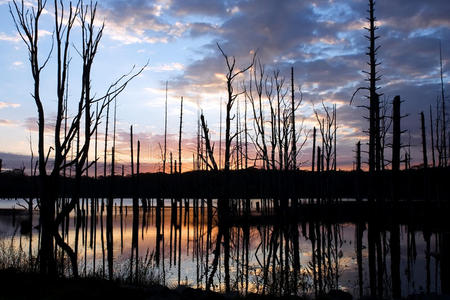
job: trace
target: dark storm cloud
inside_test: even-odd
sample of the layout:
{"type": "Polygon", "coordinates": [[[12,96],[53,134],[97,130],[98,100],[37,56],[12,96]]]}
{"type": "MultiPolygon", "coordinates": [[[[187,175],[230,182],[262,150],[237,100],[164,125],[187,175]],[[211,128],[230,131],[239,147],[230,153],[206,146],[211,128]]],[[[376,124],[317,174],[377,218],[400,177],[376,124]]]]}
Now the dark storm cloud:
{"type": "Polygon", "coordinates": [[[203,0],[179,0],[175,1],[172,1],[171,10],[175,15],[197,15],[218,16],[222,16],[227,13],[227,5],[224,1],[218,0],[209,0],[206,2],[203,0]]]}
{"type": "Polygon", "coordinates": [[[402,30],[406,32],[414,31],[421,28],[440,27],[446,27],[450,26],[450,20],[448,17],[448,13],[450,10],[450,2],[445,0],[428,0],[430,1],[414,0],[409,1],[403,0],[401,1],[376,1],[377,9],[376,13],[379,20],[384,19],[387,25],[398,30],[402,30]]]}
{"type": "Polygon", "coordinates": [[[196,23],[191,23],[189,26],[190,31],[190,36],[194,38],[206,35],[209,35],[220,34],[220,29],[218,26],[208,23],[202,22],[198,22],[196,23]]]}

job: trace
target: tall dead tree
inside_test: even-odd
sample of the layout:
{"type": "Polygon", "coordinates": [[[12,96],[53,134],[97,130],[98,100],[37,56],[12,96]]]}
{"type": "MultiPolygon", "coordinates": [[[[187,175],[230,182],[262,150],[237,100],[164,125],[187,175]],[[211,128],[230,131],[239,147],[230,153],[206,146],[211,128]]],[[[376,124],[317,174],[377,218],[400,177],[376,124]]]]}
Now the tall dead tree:
{"type": "Polygon", "coordinates": [[[315,115],[316,119],[319,124],[319,128],[322,140],[322,154],[326,163],[326,170],[329,171],[330,169],[330,163],[332,168],[334,166],[333,160],[334,151],[333,151],[335,143],[336,128],[335,124],[336,120],[335,106],[333,106],[331,113],[329,108],[322,102],[323,113],[325,117],[320,118],[318,110],[314,110],[315,115]]]}
{"type": "Polygon", "coordinates": [[[432,107],[430,104],[430,109],[429,113],[430,117],[430,125],[431,141],[432,159],[432,166],[435,167],[436,167],[435,155],[434,140],[433,123],[432,111],[432,107]]]}
{"type": "Polygon", "coordinates": [[[247,118],[247,98],[245,94],[244,103],[244,144],[245,150],[244,154],[245,162],[245,169],[249,168],[248,167],[248,137],[247,118]]]}
{"type": "Polygon", "coordinates": [[[367,19],[369,23],[369,27],[363,27],[368,31],[368,35],[364,36],[369,40],[369,45],[367,54],[369,58],[369,71],[362,71],[369,77],[365,80],[369,81],[369,87],[359,87],[352,96],[350,103],[352,103],[354,97],[359,90],[369,90],[369,106],[363,106],[369,109],[369,171],[374,172],[372,171],[380,170],[381,162],[381,157],[380,153],[381,149],[380,132],[380,114],[379,97],[377,83],[381,78],[376,69],[379,64],[377,61],[377,53],[380,46],[376,46],[376,41],[379,37],[375,32],[380,28],[375,25],[376,19],[374,14],[375,10],[375,0],[369,0],[369,7],[368,11],[369,15],[367,19]]]}
{"type": "Polygon", "coordinates": [[[421,119],[421,128],[422,144],[423,160],[423,164],[424,168],[427,168],[428,166],[427,152],[426,137],[425,119],[423,111],[420,113],[421,119]]]}
{"type": "Polygon", "coordinates": [[[273,75],[276,88],[277,108],[277,113],[276,117],[277,119],[278,155],[279,165],[279,169],[282,170],[284,166],[284,155],[285,143],[287,147],[287,142],[288,136],[284,133],[286,132],[285,128],[286,123],[283,117],[287,116],[287,109],[286,105],[285,98],[289,90],[284,89],[284,78],[279,75],[281,71],[275,70],[273,75]]]}
{"type": "Polygon", "coordinates": [[[431,103],[430,106],[430,124],[431,142],[431,156],[433,160],[433,168],[437,167],[436,166],[436,158],[434,154],[434,140],[433,123],[433,113],[431,109],[431,103]]]}
{"type": "Polygon", "coordinates": [[[182,129],[183,111],[183,97],[181,97],[180,110],[180,115],[179,134],[178,148],[179,156],[178,154],[179,158],[178,163],[179,173],[183,172],[182,171],[182,157],[181,159],[182,153],[182,129]]]}
{"type": "Polygon", "coordinates": [[[254,143],[257,154],[257,156],[261,158],[262,162],[264,168],[271,169],[271,164],[269,159],[267,143],[266,144],[265,122],[264,105],[263,101],[264,96],[263,93],[264,89],[265,70],[264,66],[258,58],[257,66],[253,68],[250,75],[250,79],[248,85],[248,89],[245,89],[246,95],[250,102],[253,114],[253,121],[255,137],[254,138],[254,143]]]}
{"type": "Polygon", "coordinates": [[[270,110],[270,122],[269,120],[270,128],[270,134],[269,138],[271,154],[270,159],[270,164],[272,169],[276,169],[276,164],[275,160],[276,160],[275,154],[278,146],[277,127],[277,118],[276,107],[274,101],[275,101],[274,86],[273,77],[267,77],[265,81],[265,91],[266,97],[268,101],[270,110]]]}
{"type": "Polygon", "coordinates": [[[441,167],[443,166],[443,156],[442,137],[442,121],[441,112],[439,108],[440,104],[438,96],[436,99],[436,110],[435,131],[435,149],[437,153],[438,159],[438,166],[441,167]]]}
{"type": "Polygon", "coordinates": [[[251,63],[247,66],[243,68],[235,70],[236,64],[235,57],[228,57],[222,49],[218,43],[217,45],[225,60],[227,68],[226,78],[227,86],[226,118],[225,121],[225,157],[224,168],[227,172],[230,168],[230,162],[231,146],[232,140],[236,137],[237,133],[231,136],[231,118],[232,120],[231,111],[235,101],[239,94],[234,91],[233,83],[236,77],[244,73],[248,70],[254,65],[255,55],[254,55],[251,63]]]}
{"type": "MultiPolygon", "coordinates": [[[[393,187],[393,201],[399,201],[399,185],[398,187],[399,180],[400,160],[401,138],[401,133],[402,133],[400,125],[401,120],[400,105],[401,103],[400,96],[395,96],[393,102],[393,132],[392,155],[393,187]]],[[[394,299],[401,299],[400,278],[400,233],[398,224],[392,224],[390,240],[391,250],[391,265],[392,287],[392,295],[394,299]]]]}
{"type": "Polygon", "coordinates": [[[165,108],[164,127],[164,143],[163,162],[163,173],[165,173],[166,160],[167,156],[167,107],[168,89],[168,83],[166,80],[165,95],[165,108]]]}
{"type": "Polygon", "coordinates": [[[443,163],[444,166],[447,166],[447,142],[446,144],[447,137],[447,133],[446,112],[445,98],[444,91],[443,74],[442,55],[442,51],[441,42],[439,43],[440,49],[440,74],[441,90],[442,112],[442,135],[441,139],[442,143],[443,163]]]}
{"type": "Polygon", "coordinates": [[[359,140],[358,143],[356,145],[356,169],[357,171],[361,171],[361,143],[359,140]]]}
{"type": "Polygon", "coordinates": [[[397,172],[400,168],[400,159],[401,139],[400,141],[401,133],[400,122],[401,118],[400,111],[400,98],[399,96],[395,96],[393,103],[393,132],[392,155],[392,170],[397,172]]]}
{"type": "Polygon", "coordinates": [[[291,150],[292,156],[292,169],[295,170],[297,169],[297,139],[296,130],[295,113],[296,109],[295,100],[294,79],[294,69],[295,68],[291,67],[291,125],[292,127],[291,132],[292,136],[291,140],[292,144],[291,150]]]}
{"type": "Polygon", "coordinates": [[[222,163],[222,97],[220,100],[220,107],[219,124],[219,169],[221,169],[222,163]]]}
{"type": "Polygon", "coordinates": [[[316,171],[314,170],[315,166],[315,156],[316,140],[316,127],[314,127],[313,130],[313,140],[312,157],[312,172],[316,171]]]}
{"type": "Polygon", "coordinates": [[[104,178],[106,178],[107,174],[107,156],[108,142],[108,138],[109,120],[109,114],[110,106],[109,104],[107,105],[106,120],[105,134],[104,145],[104,178]]]}
{"type": "Polygon", "coordinates": [[[385,152],[386,147],[387,143],[386,142],[388,133],[392,124],[392,118],[389,111],[390,111],[391,106],[389,102],[387,97],[384,97],[383,102],[382,100],[380,110],[381,114],[381,118],[380,123],[381,121],[380,134],[380,161],[381,169],[384,170],[388,163],[386,163],[385,152]]]}

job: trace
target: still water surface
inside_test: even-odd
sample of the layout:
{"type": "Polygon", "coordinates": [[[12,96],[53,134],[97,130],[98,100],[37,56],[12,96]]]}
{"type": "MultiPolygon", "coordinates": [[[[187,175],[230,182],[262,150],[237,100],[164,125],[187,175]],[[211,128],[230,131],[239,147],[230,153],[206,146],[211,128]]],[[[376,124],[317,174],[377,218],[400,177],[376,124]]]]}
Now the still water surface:
{"type": "MultiPolygon", "coordinates": [[[[340,288],[358,297],[370,294],[370,284],[367,222],[359,224],[333,224],[307,221],[296,224],[273,224],[255,225],[231,223],[224,230],[219,223],[215,200],[209,211],[205,200],[184,200],[173,207],[170,199],[164,201],[165,207],[160,209],[152,207],[157,202],[149,201],[150,206],[146,211],[141,207],[139,215],[138,242],[138,272],[142,278],[174,287],[180,284],[205,288],[209,281],[213,290],[225,291],[228,282],[230,289],[244,294],[250,292],[273,294],[314,294],[340,288]],[[216,243],[219,231],[229,233],[222,242],[216,243]]],[[[439,230],[429,229],[424,232],[422,227],[402,224],[400,228],[400,268],[401,292],[403,296],[416,293],[435,292],[440,293],[439,261],[438,254],[439,230]]],[[[99,210],[93,217],[88,202],[81,206],[81,216],[78,228],[75,213],[69,220],[65,240],[77,251],[80,275],[108,276],[108,267],[106,243],[106,206],[102,213],[99,200],[99,210]]],[[[120,209],[120,200],[116,198],[113,213],[113,268],[115,277],[128,278],[131,270],[136,271],[135,259],[132,255],[133,216],[130,199],[124,199],[122,213],[120,209]]],[[[10,247],[26,256],[37,256],[39,243],[38,212],[34,211],[32,233],[21,234],[21,228],[29,217],[26,213],[0,213],[0,240],[2,251],[10,247]]],[[[392,283],[391,276],[390,233],[388,229],[378,225],[377,230],[377,279],[387,297],[391,297],[392,283]]],[[[0,208],[20,207],[21,200],[0,200],[0,208]]],[[[258,200],[252,200],[252,214],[259,214],[256,210],[258,200]]]]}

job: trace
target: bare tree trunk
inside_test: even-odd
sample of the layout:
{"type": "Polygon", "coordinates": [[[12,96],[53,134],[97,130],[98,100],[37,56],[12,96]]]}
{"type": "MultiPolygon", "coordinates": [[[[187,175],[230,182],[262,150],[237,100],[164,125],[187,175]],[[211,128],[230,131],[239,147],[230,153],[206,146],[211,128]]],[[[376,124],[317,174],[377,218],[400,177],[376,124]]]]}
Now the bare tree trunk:
{"type": "Polygon", "coordinates": [[[115,157],[115,150],[113,146],[112,151],[111,167],[110,190],[110,195],[108,199],[107,208],[106,232],[107,238],[107,249],[108,271],[108,276],[109,280],[113,280],[113,211],[114,189],[114,179],[115,173],[114,175],[115,157]]]}
{"type": "Polygon", "coordinates": [[[182,141],[182,126],[183,108],[183,97],[181,97],[180,112],[180,116],[179,135],[179,139],[178,143],[179,153],[178,158],[179,156],[178,165],[179,169],[179,173],[183,172],[182,171],[182,157],[181,159],[182,151],[182,147],[181,149],[182,141]]]}
{"type": "Polygon", "coordinates": [[[447,144],[446,142],[447,136],[446,109],[444,91],[443,75],[442,56],[442,52],[441,41],[439,45],[440,47],[440,73],[441,89],[442,109],[442,143],[443,161],[443,165],[447,167],[447,144]]]}
{"type": "Polygon", "coordinates": [[[244,122],[245,146],[245,169],[249,168],[248,167],[248,138],[247,119],[247,97],[245,94],[244,103],[245,107],[244,114],[244,122]]]}
{"type": "Polygon", "coordinates": [[[393,130],[392,163],[392,170],[396,171],[400,169],[400,150],[401,144],[400,137],[401,133],[400,124],[400,96],[396,96],[394,99],[393,104],[393,130]]]}
{"type": "Polygon", "coordinates": [[[427,152],[426,139],[426,132],[424,115],[423,111],[420,113],[421,117],[421,124],[422,142],[423,161],[423,164],[424,168],[427,168],[428,166],[427,152]]]}
{"type": "Polygon", "coordinates": [[[333,158],[334,156],[333,165],[333,170],[336,171],[337,169],[337,132],[337,121],[336,108],[336,104],[334,104],[333,114],[334,126],[334,144],[333,149],[334,147],[334,153],[333,158]]]}
{"type": "MultiPolygon", "coordinates": [[[[211,168],[212,169],[216,171],[218,170],[218,169],[213,153],[210,143],[209,134],[209,130],[207,127],[203,114],[201,114],[201,121],[202,127],[204,134],[205,139],[206,153],[210,160],[212,165],[211,168]]],[[[209,164],[207,159],[203,157],[201,158],[208,164],[209,164]]]]}
{"type": "Polygon", "coordinates": [[[356,169],[357,171],[361,171],[361,143],[359,140],[357,144],[356,159],[356,169]]]}
{"type": "Polygon", "coordinates": [[[370,43],[369,48],[369,67],[370,65],[369,78],[370,85],[369,89],[370,95],[369,94],[370,104],[370,117],[369,140],[369,171],[380,170],[380,165],[379,148],[380,144],[379,139],[379,98],[377,92],[376,82],[380,79],[377,74],[376,67],[378,65],[376,57],[378,48],[375,44],[375,42],[378,37],[375,32],[378,28],[375,24],[376,19],[374,15],[374,8],[375,0],[369,0],[369,29],[368,27],[369,34],[368,38],[370,43]]]}
{"type": "Polygon", "coordinates": [[[107,107],[106,120],[105,134],[104,147],[104,170],[103,175],[105,179],[107,175],[107,152],[108,136],[109,118],[109,109],[110,105],[108,103],[107,107]]]}
{"type": "Polygon", "coordinates": [[[292,122],[291,120],[292,126],[292,146],[291,150],[292,156],[292,169],[295,170],[297,169],[297,149],[296,145],[297,139],[296,133],[295,114],[295,99],[294,94],[295,96],[294,89],[294,69],[295,68],[291,67],[291,114],[292,122]]]}
{"type": "Polygon", "coordinates": [[[313,130],[313,139],[312,156],[312,172],[314,172],[315,166],[315,156],[316,140],[316,127],[314,127],[313,130]]]}
{"type": "Polygon", "coordinates": [[[434,140],[433,124],[432,109],[431,104],[430,106],[430,113],[429,111],[430,117],[430,126],[431,140],[432,158],[433,168],[436,167],[435,155],[434,140]]]}
{"type": "Polygon", "coordinates": [[[223,168],[222,167],[222,99],[220,99],[220,111],[219,124],[220,122],[219,129],[219,169],[223,168]]]}
{"type": "Polygon", "coordinates": [[[168,87],[168,83],[166,80],[166,87],[165,92],[166,90],[165,97],[165,106],[164,131],[164,145],[163,162],[163,173],[165,173],[166,160],[167,150],[167,101],[168,87]]]}

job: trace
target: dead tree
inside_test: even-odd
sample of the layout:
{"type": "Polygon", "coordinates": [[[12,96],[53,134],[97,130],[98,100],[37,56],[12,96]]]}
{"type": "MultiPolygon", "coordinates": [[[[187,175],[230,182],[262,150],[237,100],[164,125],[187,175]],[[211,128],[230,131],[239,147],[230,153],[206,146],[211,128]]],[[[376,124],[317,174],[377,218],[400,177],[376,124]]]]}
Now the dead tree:
{"type": "Polygon", "coordinates": [[[292,156],[292,169],[295,170],[297,169],[297,148],[296,143],[297,145],[296,124],[295,116],[296,108],[295,100],[294,81],[294,69],[295,68],[291,67],[291,125],[292,127],[291,132],[292,136],[291,140],[292,144],[291,150],[292,156]]]}
{"type": "Polygon", "coordinates": [[[332,107],[332,112],[330,112],[330,108],[328,107],[322,102],[322,106],[325,117],[321,118],[317,110],[314,110],[315,115],[317,120],[319,124],[319,128],[322,140],[322,154],[326,162],[326,170],[329,171],[330,169],[330,163],[332,163],[332,159],[334,152],[333,152],[335,136],[336,135],[335,124],[336,119],[335,106],[332,107]]]}
{"type": "Polygon", "coordinates": [[[255,135],[253,141],[257,155],[262,161],[263,167],[269,169],[272,167],[269,159],[267,143],[266,142],[264,105],[263,101],[263,97],[265,73],[265,68],[259,59],[257,66],[252,69],[248,85],[248,89],[245,89],[246,95],[250,102],[253,114],[254,123],[253,121],[255,135]]]}
{"type": "Polygon", "coordinates": [[[400,110],[400,97],[396,96],[393,101],[393,132],[392,155],[392,170],[397,172],[400,168],[400,159],[401,139],[400,141],[401,136],[400,119],[401,119],[400,110]]]}
{"type": "Polygon", "coordinates": [[[358,143],[356,145],[356,171],[361,171],[361,143],[359,140],[358,143]]]}
{"type": "Polygon", "coordinates": [[[225,60],[227,68],[227,73],[225,74],[227,83],[227,96],[226,109],[225,132],[225,157],[224,168],[227,172],[230,168],[230,162],[231,146],[232,140],[236,137],[237,133],[231,136],[231,118],[232,120],[231,111],[235,101],[239,94],[234,91],[233,83],[236,77],[244,73],[251,68],[254,64],[256,52],[253,56],[252,62],[247,66],[243,68],[236,70],[236,62],[235,57],[228,57],[222,49],[218,43],[217,45],[225,60]]]}
{"type": "Polygon", "coordinates": [[[54,129],[54,142],[51,147],[54,159],[51,170],[47,171],[48,156],[45,150],[45,115],[44,106],[40,94],[41,82],[40,74],[50,60],[52,51],[48,54],[42,64],[39,60],[39,48],[40,18],[45,10],[46,1],[38,0],[36,5],[31,8],[27,7],[24,2],[12,1],[10,5],[10,12],[18,33],[27,47],[34,84],[34,91],[32,95],[38,111],[38,155],[39,181],[41,236],[39,257],[40,263],[40,271],[46,274],[57,275],[54,242],[68,255],[71,262],[74,276],[78,275],[77,255],[65,241],[58,231],[58,227],[68,216],[78,202],[81,176],[86,170],[86,166],[91,138],[99,124],[100,119],[109,103],[115,99],[125,88],[129,81],[139,74],[143,69],[133,74],[125,75],[109,86],[108,90],[100,98],[94,98],[91,88],[91,70],[103,32],[103,25],[97,28],[94,24],[96,16],[96,4],[85,5],[80,0],[74,7],[70,2],[68,10],[65,9],[62,1],[54,1],[54,15],[55,25],[54,32],[56,52],[57,108],[56,119],[54,129]],[[81,48],[77,50],[82,60],[80,97],[66,134],[62,134],[62,121],[66,113],[64,102],[67,92],[67,83],[70,58],[68,46],[72,43],[70,35],[76,18],[80,21],[81,43],[81,48]],[[58,198],[58,189],[60,172],[65,168],[75,166],[75,186],[73,196],[69,203],[64,204],[59,212],[55,213],[55,204],[58,198]],[[79,146],[79,150],[73,158],[67,159],[72,149],[73,142],[81,129],[84,129],[79,146]],[[99,103],[99,110],[98,117],[91,112],[92,105],[99,103]]]}
{"type": "Polygon", "coordinates": [[[273,92],[274,83],[272,77],[267,77],[265,81],[265,91],[266,97],[268,101],[270,110],[270,140],[269,139],[271,153],[270,160],[270,164],[272,169],[276,169],[276,157],[275,155],[278,144],[277,131],[277,114],[275,105],[274,100],[275,100],[275,96],[273,92]]]}
{"type": "Polygon", "coordinates": [[[316,127],[314,127],[313,130],[313,140],[312,157],[312,172],[316,171],[314,170],[315,164],[315,155],[316,139],[316,127]]]}
{"type": "Polygon", "coordinates": [[[369,15],[368,19],[369,23],[369,27],[365,28],[369,34],[365,36],[369,41],[369,45],[367,54],[369,58],[369,71],[362,71],[368,75],[367,81],[369,81],[369,87],[359,87],[352,96],[350,103],[352,103],[354,97],[359,90],[369,90],[369,106],[362,106],[369,109],[369,171],[380,170],[381,157],[380,154],[381,147],[380,136],[380,124],[379,97],[377,83],[381,78],[376,69],[379,64],[376,57],[380,46],[376,46],[376,40],[380,37],[375,34],[379,28],[375,25],[376,19],[374,15],[375,10],[374,6],[376,2],[373,0],[369,0],[369,10],[368,8],[369,15]]]}
{"type": "Polygon", "coordinates": [[[180,110],[180,115],[179,134],[178,149],[179,154],[179,158],[178,163],[179,173],[183,172],[182,171],[182,160],[181,156],[182,148],[181,149],[182,141],[182,127],[183,109],[183,97],[181,97],[180,110]]]}
{"type": "Polygon", "coordinates": [[[429,116],[430,114],[430,131],[431,141],[432,159],[432,163],[433,167],[436,167],[435,155],[434,140],[433,123],[432,111],[432,107],[430,104],[429,116]]]}
{"type": "Polygon", "coordinates": [[[165,109],[164,128],[164,143],[163,162],[163,173],[165,173],[166,160],[167,156],[167,105],[168,83],[166,80],[165,95],[165,109]]]}
{"type": "Polygon", "coordinates": [[[201,114],[201,124],[204,135],[206,150],[206,155],[208,156],[209,160],[202,155],[201,157],[203,161],[207,164],[210,169],[217,171],[218,167],[215,160],[213,152],[214,151],[213,147],[211,147],[210,141],[209,130],[205,121],[203,114],[201,114]],[[211,164],[208,164],[210,160],[211,164]]]}
{"type": "Polygon", "coordinates": [[[426,135],[425,120],[423,110],[420,114],[421,118],[421,126],[422,144],[423,160],[423,164],[424,168],[426,168],[428,167],[427,150],[426,139],[426,135]]]}
{"type": "Polygon", "coordinates": [[[279,76],[279,70],[275,70],[273,75],[276,88],[277,108],[277,131],[278,143],[279,169],[282,170],[284,166],[284,157],[288,158],[284,154],[285,144],[287,147],[287,140],[288,138],[287,133],[287,129],[285,130],[286,123],[283,117],[288,115],[288,111],[287,104],[285,101],[288,90],[284,89],[284,78],[279,76]]]}
{"type": "Polygon", "coordinates": [[[108,137],[109,119],[109,114],[110,106],[109,104],[107,105],[106,118],[105,136],[104,143],[104,178],[106,178],[107,174],[107,155],[108,141],[108,137]]]}
{"type": "Polygon", "coordinates": [[[444,157],[443,153],[444,151],[442,145],[442,121],[441,112],[439,108],[440,104],[438,96],[436,99],[436,110],[435,131],[435,148],[437,153],[438,159],[438,166],[442,168],[444,160],[443,157],[444,157]]]}
{"type": "Polygon", "coordinates": [[[384,98],[381,104],[382,104],[380,108],[381,115],[380,140],[380,162],[381,168],[383,171],[388,164],[389,163],[386,163],[385,155],[385,151],[387,144],[386,140],[387,138],[388,133],[392,124],[392,119],[389,114],[390,106],[388,102],[387,97],[384,97],[384,98]]]}
{"type": "Polygon", "coordinates": [[[441,90],[442,112],[442,138],[441,136],[442,145],[443,165],[447,167],[447,142],[446,144],[447,136],[446,110],[445,99],[444,91],[443,74],[442,56],[442,52],[441,41],[439,45],[440,47],[440,74],[441,90]]]}

